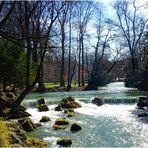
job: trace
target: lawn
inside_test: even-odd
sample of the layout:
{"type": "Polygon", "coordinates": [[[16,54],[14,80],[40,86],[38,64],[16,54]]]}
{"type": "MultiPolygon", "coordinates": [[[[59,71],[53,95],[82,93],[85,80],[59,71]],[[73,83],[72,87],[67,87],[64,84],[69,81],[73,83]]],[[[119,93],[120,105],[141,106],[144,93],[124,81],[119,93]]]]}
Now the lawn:
{"type": "MultiPolygon", "coordinates": [[[[46,88],[49,89],[59,87],[61,85],[58,83],[44,83],[46,88]]],[[[72,83],[71,85],[72,87],[77,86],[78,86],[78,83],[72,83]]],[[[67,83],[65,83],[65,86],[67,86],[67,83]]]]}

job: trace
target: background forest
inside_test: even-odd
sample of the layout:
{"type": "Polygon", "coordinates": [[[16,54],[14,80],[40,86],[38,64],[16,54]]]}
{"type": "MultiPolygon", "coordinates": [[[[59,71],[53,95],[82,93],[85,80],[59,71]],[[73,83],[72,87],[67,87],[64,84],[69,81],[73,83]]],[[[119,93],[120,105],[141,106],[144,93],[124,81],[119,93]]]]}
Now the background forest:
{"type": "Polygon", "coordinates": [[[143,5],[139,5],[136,0],[130,1],[125,1],[119,0],[112,3],[112,12],[109,12],[108,7],[99,1],[18,1],[1,1],[0,5],[0,76],[1,88],[5,91],[7,86],[13,85],[14,87],[21,88],[26,88],[25,93],[31,91],[35,86],[37,91],[45,91],[46,87],[51,84],[56,87],[67,87],[67,91],[73,86],[83,86],[88,90],[96,89],[100,86],[105,85],[111,81],[115,81],[120,79],[126,81],[126,85],[130,87],[136,87],[143,90],[148,90],[148,55],[147,10],[147,2],[143,5]]]}

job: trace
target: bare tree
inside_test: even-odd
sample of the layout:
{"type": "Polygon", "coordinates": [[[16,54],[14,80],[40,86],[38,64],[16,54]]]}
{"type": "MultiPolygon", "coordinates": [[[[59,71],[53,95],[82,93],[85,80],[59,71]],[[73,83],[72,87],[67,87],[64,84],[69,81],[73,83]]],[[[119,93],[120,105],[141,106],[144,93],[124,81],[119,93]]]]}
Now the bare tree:
{"type": "MultiPolygon", "coordinates": [[[[60,76],[61,74],[60,79],[60,87],[65,86],[64,76],[65,62],[65,43],[66,35],[65,31],[67,22],[68,24],[67,15],[68,17],[69,4],[67,1],[66,4],[62,10],[61,14],[59,15],[58,20],[60,24],[61,36],[61,44],[62,48],[61,46],[62,51],[61,62],[61,71],[60,76]]],[[[64,3],[66,2],[62,2],[60,3],[64,3]]]]}
{"type": "Polygon", "coordinates": [[[103,14],[102,6],[100,3],[97,8],[96,6],[96,17],[97,21],[94,25],[94,27],[96,31],[96,44],[91,46],[94,48],[94,59],[92,67],[88,80],[88,84],[87,89],[97,89],[98,86],[102,84],[98,84],[100,78],[99,77],[100,72],[101,74],[101,69],[100,69],[104,56],[106,53],[106,49],[109,49],[110,47],[109,43],[112,41],[115,35],[114,34],[114,29],[107,21],[106,22],[107,18],[105,18],[103,14]]]}
{"type": "Polygon", "coordinates": [[[82,1],[84,2],[79,1],[77,3],[76,1],[76,6],[75,11],[76,9],[76,14],[77,18],[76,16],[77,21],[76,23],[78,31],[78,38],[79,46],[78,63],[78,84],[80,87],[81,83],[81,79],[82,81],[82,86],[86,85],[85,84],[85,80],[84,71],[85,67],[84,52],[85,54],[84,47],[84,37],[86,34],[86,29],[89,22],[92,16],[94,8],[93,2],[91,1],[82,1]]]}
{"type": "Polygon", "coordinates": [[[38,28],[38,31],[41,31],[40,36],[36,36],[38,35],[33,33],[33,32],[37,31],[37,28],[32,26],[31,18],[33,18],[33,15],[37,15],[36,10],[40,8],[37,6],[43,2],[35,1],[33,2],[27,1],[23,2],[19,2],[14,12],[12,13],[15,15],[8,20],[6,25],[1,29],[2,35],[5,38],[12,41],[18,45],[19,45],[25,48],[27,53],[27,57],[28,71],[28,76],[30,76],[30,72],[29,71],[31,66],[31,62],[30,60],[32,55],[31,52],[32,50],[36,50],[40,49],[40,58],[38,62],[37,71],[35,75],[35,77],[32,83],[28,84],[30,79],[26,80],[27,84],[26,87],[14,103],[13,106],[19,106],[29,92],[34,88],[36,84],[39,80],[41,71],[43,66],[44,58],[46,54],[46,51],[51,49],[52,47],[50,40],[51,42],[51,33],[53,26],[53,25],[57,19],[62,9],[65,4],[59,5],[59,2],[54,1],[50,2],[44,2],[42,3],[47,3],[46,7],[44,7],[40,10],[42,11],[40,15],[43,18],[35,17],[37,18],[33,21],[40,21],[37,23],[41,23],[42,24],[37,26],[42,28],[38,28]],[[38,39],[38,45],[34,44],[35,40],[37,41],[38,39]],[[19,17],[19,22],[17,22],[17,17],[19,17]],[[42,38],[42,41],[39,40],[42,38]],[[42,26],[46,25],[45,26],[45,27],[42,26]],[[17,13],[19,12],[20,14],[17,13]]]}
{"type": "Polygon", "coordinates": [[[71,87],[71,35],[72,37],[71,33],[72,31],[71,32],[72,28],[72,22],[71,21],[72,17],[71,19],[72,15],[72,3],[70,3],[69,12],[69,49],[68,62],[68,81],[67,88],[70,89],[71,87]]]}
{"type": "Polygon", "coordinates": [[[6,1],[1,1],[0,4],[0,13],[1,17],[0,22],[0,29],[3,27],[11,15],[14,10],[15,6],[17,2],[15,1],[10,2],[6,1]]]}
{"type": "MultiPolygon", "coordinates": [[[[114,49],[113,52],[117,53],[115,54],[111,54],[113,58],[112,60],[112,64],[107,71],[107,73],[108,75],[119,61],[120,61],[121,57],[121,52],[122,48],[120,45],[119,47],[117,46],[115,47],[116,51],[114,49]]],[[[112,50],[111,47],[110,50],[112,50]]],[[[112,53],[111,51],[110,53],[112,53]]]]}
{"type": "Polygon", "coordinates": [[[138,54],[137,49],[138,51],[138,43],[139,43],[144,31],[146,23],[147,23],[148,19],[139,14],[140,9],[141,11],[140,7],[136,6],[136,0],[133,0],[131,6],[128,1],[120,1],[120,0],[116,2],[115,1],[114,8],[116,11],[116,13],[118,20],[115,24],[120,30],[130,52],[132,65],[132,69],[133,71],[138,69],[138,60],[137,58],[138,54]]]}

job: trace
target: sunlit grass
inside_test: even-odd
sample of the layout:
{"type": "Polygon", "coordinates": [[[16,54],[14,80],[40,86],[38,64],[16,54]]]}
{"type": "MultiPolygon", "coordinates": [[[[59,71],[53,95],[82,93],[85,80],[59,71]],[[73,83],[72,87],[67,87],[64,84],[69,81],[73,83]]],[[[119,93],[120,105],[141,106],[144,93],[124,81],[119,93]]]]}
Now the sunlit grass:
{"type": "MultiPolygon", "coordinates": [[[[44,83],[46,89],[50,89],[59,87],[61,85],[58,83],[44,83]]],[[[74,82],[70,85],[73,87],[78,86],[78,83],[74,83],[74,82]]],[[[65,83],[65,86],[67,86],[67,83],[65,83]]]]}
{"type": "Polygon", "coordinates": [[[60,84],[56,83],[45,83],[44,82],[45,88],[49,89],[54,88],[56,88],[60,86],[60,84]]]}

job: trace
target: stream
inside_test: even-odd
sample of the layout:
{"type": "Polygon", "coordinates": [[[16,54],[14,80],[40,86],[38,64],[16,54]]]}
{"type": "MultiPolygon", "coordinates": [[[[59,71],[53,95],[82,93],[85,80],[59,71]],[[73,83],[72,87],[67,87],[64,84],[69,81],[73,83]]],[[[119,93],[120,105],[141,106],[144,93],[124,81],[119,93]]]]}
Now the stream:
{"type": "Polygon", "coordinates": [[[67,92],[37,93],[32,93],[27,96],[23,103],[28,108],[27,111],[32,115],[31,117],[34,122],[39,122],[42,116],[49,116],[51,120],[50,122],[44,123],[34,131],[29,133],[28,136],[42,139],[50,143],[49,144],[48,147],[58,147],[56,144],[56,140],[62,137],[70,137],[72,140],[72,147],[148,147],[148,118],[138,118],[137,116],[139,112],[142,112],[142,110],[137,110],[136,106],[139,96],[144,96],[148,95],[148,92],[140,92],[135,89],[131,88],[126,88],[123,82],[115,82],[109,84],[105,87],[98,88],[100,89],[96,91],[67,92]],[[71,118],[67,118],[70,123],[67,129],[63,130],[53,130],[52,126],[57,118],[67,116],[62,112],[53,111],[59,100],[67,96],[71,96],[78,100],[82,107],[74,110],[77,114],[76,116],[71,118]],[[44,112],[39,112],[35,107],[37,104],[37,99],[41,99],[39,98],[43,97],[48,105],[50,111],[44,112]],[[79,123],[82,127],[82,131],[73,134],[70,130],[70,125],[75,122],[79,123]],[[96,96],[101,97],[104,99],[105,104],[101,106],[97,106],[91,103],[91,99],[96,96]]]}

